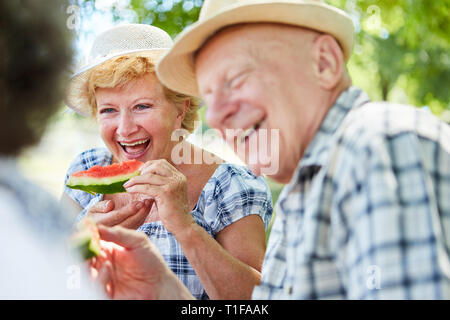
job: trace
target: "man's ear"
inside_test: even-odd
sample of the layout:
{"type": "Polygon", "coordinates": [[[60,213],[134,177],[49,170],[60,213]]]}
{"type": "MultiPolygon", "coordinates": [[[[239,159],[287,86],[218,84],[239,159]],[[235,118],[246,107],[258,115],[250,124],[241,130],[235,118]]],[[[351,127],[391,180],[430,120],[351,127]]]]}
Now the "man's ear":
{"type": "Polygon", "coordinates": [[[344,74],[344,68],[345,64],[342,50],[335,38],[327,34],[322,34],[317,36],[313,43],[312,48],[314,67],[315,72],[320,86],[327,90],[333,89],[335,87],[339,84],[344,74]]]}

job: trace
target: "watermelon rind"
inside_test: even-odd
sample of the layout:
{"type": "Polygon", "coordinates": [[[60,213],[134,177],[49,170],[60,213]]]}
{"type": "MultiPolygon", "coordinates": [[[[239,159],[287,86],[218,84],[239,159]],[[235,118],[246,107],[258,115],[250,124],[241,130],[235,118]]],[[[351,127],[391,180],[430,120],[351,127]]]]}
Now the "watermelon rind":
{"type": "Polygon", "coordinates": [[[113,194],[126,192],[126,190],[122,185],[134,176],[138,176],[141,172],[137,171],[130,174],[107,178],[98,179],[91,177],[77,177],[71,176],[66,183],[67,187],[74,189],[78,189],[92,194],[113,194]]]}
{"type": "Polygon", "coordinates": [[[85,261],[99,255],[101,250],[100,241],[100,237],[96,223],[92,219],[88,218],[83,218],[85,219],[81,220],[77,227],[78,230],[74,233],[70,239],[69,244],[71,249],[79,253],[85,261]]]}
{"type": "Polygon", "coordinates": [[[84,260],[87,260],[99,255],[100,253],[100,247],[94,243],[96,242],[92,240],[92,235],[88,232],[83,232],[76,235],[76,236],[71,239],[71,248],[76,251],[81,255],[84,260]]]}

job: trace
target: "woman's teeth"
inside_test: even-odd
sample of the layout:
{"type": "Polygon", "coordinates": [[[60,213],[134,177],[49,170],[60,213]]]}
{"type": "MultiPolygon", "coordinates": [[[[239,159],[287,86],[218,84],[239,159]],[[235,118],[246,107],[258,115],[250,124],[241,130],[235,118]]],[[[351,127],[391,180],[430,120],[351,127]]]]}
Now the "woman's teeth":
{"type": "Polygon", "coordinates": [[[128,146],[135,146],[141,144],[147,143],[150,140],[148,139],[144,140],[143,140],[132,143],[128,143],[120,142],[121,145],[125,147],[128,146]]]}
{"type": "Polygon", "coordinates": [[[149,139],[145,139],[147,140],[142,140],[131,143],[119,142],[121,143],[119,143],[126,153],[136,154],[143,151],[147,148],[149,141],[149,139]]]}

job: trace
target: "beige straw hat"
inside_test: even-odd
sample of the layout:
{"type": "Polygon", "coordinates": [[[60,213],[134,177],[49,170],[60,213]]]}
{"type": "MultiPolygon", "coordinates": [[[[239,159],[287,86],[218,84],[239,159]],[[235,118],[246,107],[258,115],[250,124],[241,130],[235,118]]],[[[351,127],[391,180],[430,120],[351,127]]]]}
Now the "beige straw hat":
{"type": "Polygon", "coordinates": [[[304,27],[326,33],[335,37],[343,48],[345,62],[349,59],[353,46],[354,28],[352,19],[343,11],[327,4],[321,0],[205,0],[197,22],[187,28],[178,35],[171,50],[162,57],[157,67],[157,74],[161,82],[169,88],[175,91],[194,96],[199,96],[194,67],[193,55],[214,33],[227,26],[243,23],[256,23],[261,22],[280,23],[304,27]]]}
{"type": "Polygon", "coordinates": [[[87,82],[90,72],[94,68],[114,58],[125,55],[134,54],[141,56],[150,58],[153,63],[156,63],[163,54],[169,50],[173,43],[171,37],[163,30],[153,26],[141,24],[128,24],[117,26],[107,30],[96,37],[91,50],[85,61],[75,74],[71,78],[66,92],[65,103],[72,109],[78,113],[86,116],[90,115],[90,107],[87,94],[88,90],[87,86],[87,82]]]}

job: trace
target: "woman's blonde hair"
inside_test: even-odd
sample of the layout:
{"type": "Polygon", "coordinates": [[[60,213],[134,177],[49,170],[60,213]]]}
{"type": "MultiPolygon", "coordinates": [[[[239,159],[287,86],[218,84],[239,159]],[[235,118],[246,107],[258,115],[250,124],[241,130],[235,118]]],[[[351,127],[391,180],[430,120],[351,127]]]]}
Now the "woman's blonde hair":
{"type": "MultiPolygon", "coordinates": [[[[147,74],[155,73],[155,65],[149,58],[136,55],[124,55],[111,60],[93,69],[90,74],[87,82],[88,96],[89,103],[91,107],[91,114],[94,118],[97,111],[97,107],[95,95],[95,90],[99,88],[113,88],[123,86],[147,74]]],[[[184,119],[182,123],[182,128],[192,132],[194,129],[194,123],[198,118],[198,109],[201,101],[197,98],[179,93],[169,89],[161,84],[166,98],[177,106],[189,100],[190,106],[186,111],[184,119]]]]}

